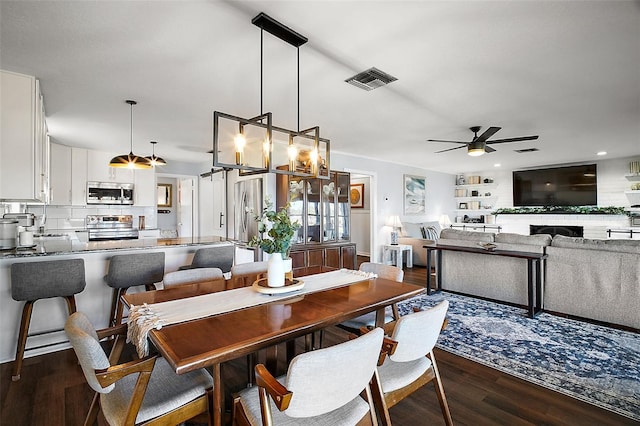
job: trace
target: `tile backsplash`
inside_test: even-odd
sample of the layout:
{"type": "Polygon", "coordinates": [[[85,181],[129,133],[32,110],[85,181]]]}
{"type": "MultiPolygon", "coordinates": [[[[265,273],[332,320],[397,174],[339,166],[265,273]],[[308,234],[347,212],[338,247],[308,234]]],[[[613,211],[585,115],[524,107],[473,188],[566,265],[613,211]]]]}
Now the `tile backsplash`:
{"type": "Polygon", "coordinates": [[[20,212],[25,211],[36,215],[36,219],[35,223],[36,227],[40,225],[43,214],[45,215],[45,230],[80,229],[85,229],[85,219],[87,215],[133,215],[134,219],[134,227],[138,227],[138,220],[139,216],[145,216],[145,227],[149,229],[157,227],[157,212],[154,206],[139,207],[131,206],[93,206],[89,207],[75,206],[55,206],[27,205],[19,203],[8,203],[4,204],[0,204],[0,211],[5,212],[20,212]]]}

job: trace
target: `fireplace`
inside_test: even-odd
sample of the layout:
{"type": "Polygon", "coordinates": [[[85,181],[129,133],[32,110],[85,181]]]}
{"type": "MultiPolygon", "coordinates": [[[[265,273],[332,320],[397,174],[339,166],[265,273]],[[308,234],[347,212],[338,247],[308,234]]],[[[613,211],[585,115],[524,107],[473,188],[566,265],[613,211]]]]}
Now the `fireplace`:
{"type": "Polygon", "coordinates": [[[583,226],[556,225],[555,225],[530,225],[530,235],[541,234],[548,234],[552,236],[559,235],[571,237],[583,237],[584,230],[583,226]]]}

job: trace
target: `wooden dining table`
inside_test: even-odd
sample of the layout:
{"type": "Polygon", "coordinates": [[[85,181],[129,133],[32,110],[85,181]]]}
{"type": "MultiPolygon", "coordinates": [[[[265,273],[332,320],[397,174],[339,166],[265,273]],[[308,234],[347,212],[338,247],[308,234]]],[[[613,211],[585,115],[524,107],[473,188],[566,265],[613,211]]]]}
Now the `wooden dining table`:
{"type": "MultiPolygon", "coordinates": [[[[211,367],[214,381],[213,417],[215,426],[222,425],[224,420],[224,391],[221,374],[221,364],[271,346],[294,339],[373,311],[377,312],[377,324],[383,325],[385,307],[422,293],[424,287],[374,277],[341,287],[300,295],[292,293],[291,297],[273,302],[175,324],[151,330],[148,335],[149,340],[179,375],[202,367],[211,367]]],[[[174,287],[168,289],[123,295],[123,301],[128,306],[154,303],[191,297],[207,293],[209,288],[218,288],[217,282],[207,282],[174,287]]]]}

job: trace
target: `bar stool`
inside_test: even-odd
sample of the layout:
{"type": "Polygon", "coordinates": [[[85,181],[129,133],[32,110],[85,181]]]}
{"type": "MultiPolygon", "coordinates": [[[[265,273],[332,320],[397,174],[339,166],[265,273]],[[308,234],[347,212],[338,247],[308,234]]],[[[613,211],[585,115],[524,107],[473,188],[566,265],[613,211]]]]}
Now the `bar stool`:
{"type": "Polygon", "coordinates": [[[76,310],[75,294],[82,292],[86,285],[84,263],[83,259],[67,259],[63,260],[15,263],[11,265],[11,286],[12,298],[17,301],[25,301],[22,314],[15,360],[12,376],[12,381],[19,381],[25,350],[37,349],[35,348],[25,349],[28,337],[59,331],[63,329],[35,333],[29,336],[28,332],[34,303],[38,300],[57,297],[63,297],[67,304],[69,315],[73,314],[76,310]]]}
{"type": "Polygon", "coordinates": [[[121,255],[115,255],[110,259],[108,272],[104,279],[109,286],[113,288],[113,294],[110,314],[109,325],[119,325],[122,321],[124,307],[120,299],[127,291],[131,287],[144,285],[147,290],[156,290],[155,284],[163,280],[164,272],[165,252],[152,252],[150,253],[145,253],[121,255]]]}
{"type": "Polygon", "coordinates": [[[209,247],[198,249],[195,253],[190,265],[186,265],[179,267],[179,270],[199,268],[210,268],[214,267],[219,268],[225,273],[230,271],[233,263],[234,255],[234,245],[221,245],[219,246],[209,247]]]}

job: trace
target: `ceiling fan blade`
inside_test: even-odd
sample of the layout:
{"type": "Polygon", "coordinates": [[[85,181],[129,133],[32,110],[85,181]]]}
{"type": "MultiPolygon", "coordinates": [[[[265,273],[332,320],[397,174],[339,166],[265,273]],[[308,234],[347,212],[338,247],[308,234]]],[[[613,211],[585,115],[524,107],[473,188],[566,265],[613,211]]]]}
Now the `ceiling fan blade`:
{"type": "Polygon", "coordinates": [[[476,139],[475,138],[474,142],[483,142],[485,141],[492,136],[502,128],[500,127],[490,127],[476,139]]]}
{"type": "Polygon", "coordinates": [[[540,137],[537,135],[533,136],[528,136],[512,138],[502,139],[498,140],[494,140],[486,142],[488,144],[506,143],[511,142],[515,142],[532,140],[536,140],[540,137]]]}
{"type": "Polygon", "coordinates": [[[456,147],[435,152],[436,153],[440,153],[454,150],[462,148],[464,148],[467,146],[459,146],[457,147],[456,147]]]}
{"type": "Polygon", "coordinates": [[[437,142],[454,143],[463,144],[465,145],[469,143],[470,142],[452,141],[444,140],[440,140],[428,139],[427,142],[437,142]]]}
{"type": "Polygon", "coordinates": [[[496,150],[486,145],[485,146],[485,153],[489,153],[497,151],[496,150]]]}

